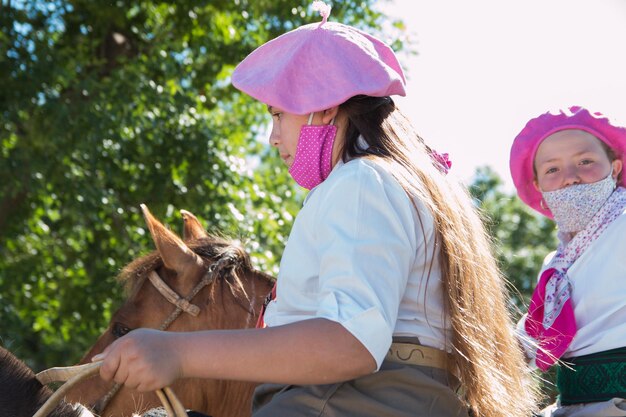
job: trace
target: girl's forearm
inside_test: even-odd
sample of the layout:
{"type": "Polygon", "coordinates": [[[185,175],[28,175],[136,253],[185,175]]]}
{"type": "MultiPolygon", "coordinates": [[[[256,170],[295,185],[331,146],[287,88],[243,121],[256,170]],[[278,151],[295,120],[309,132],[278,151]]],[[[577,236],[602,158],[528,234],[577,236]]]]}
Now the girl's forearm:
{"type": "Polygon", "coordinates": [[[351,379],[373,372],[376,368],[375,360],[368,351],[354,336],[338,323],[324,319],[313,319],[287,325],[262,329],[229,330],[182,333],[176,339],[175,344],[180,360],[183,377],[194,377],[292,384],[325,384],[351,379]]]}

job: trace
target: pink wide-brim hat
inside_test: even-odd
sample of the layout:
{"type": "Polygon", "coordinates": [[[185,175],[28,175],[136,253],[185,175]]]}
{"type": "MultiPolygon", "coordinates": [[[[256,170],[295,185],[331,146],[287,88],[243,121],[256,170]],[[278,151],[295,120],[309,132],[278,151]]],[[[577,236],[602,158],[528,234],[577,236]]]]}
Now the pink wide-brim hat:
{"type": "MultiPolygon", "coordinates": [[[[512,145],[510,156],[510,168],[513,181],[519,197],[529,206],[549,218],[553,218],[552,214],[549,209],[543,208],[541,204],[542,195],[535,187],[534,160],[538,147],[545,138],[559,131],[573,129],[585,131],[591,134],[609,146],[623,162],[626,151],[626,128],[612,124],[608,117],[598,112],[592,112],[580,106],[573,106],[568,108],[545,113],[529,121],[524,128],[516,137],[512,145]]],[[[625,176],[623,174],[620,186],[626,185],[624,181],[625,176]]]]}
{"type": "Polygon", "coordinates": [[[232,75],[232,82],[235,87],[263,103],[293,114],[307,114],[336,106],[357,95],[364,95],[380,97],[392,95],[405,95],[405,78],[401,67],[392,49],[380,40],[355,28],[335,22],[327,22],[308,24],[286,33],[260,46],[246,57],[235,69],[232,75]]]}

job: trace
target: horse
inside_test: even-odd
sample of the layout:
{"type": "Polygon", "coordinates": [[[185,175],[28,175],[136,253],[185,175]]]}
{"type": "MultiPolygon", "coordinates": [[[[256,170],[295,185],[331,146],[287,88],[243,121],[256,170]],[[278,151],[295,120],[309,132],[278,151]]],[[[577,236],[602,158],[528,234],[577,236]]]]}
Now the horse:
{"type": "MultiPolygon", "coordinates": [[[[39,409],[52,395],[53,391],[38,381],[35,374],[29,367],[7,350],[0,346],[0,417],[32,417],[39,409]]],[[[48,417],[79,417],[94,416],[82,407],[75,407],[62,400],[48,415],[48,417]]]]}
{"type": "MultiPolygon", "coordinates": [[[[83,357],[79,363],[87,363],[116,339],[137,328],[153,328],[171,331],[198,331],[208,329],[235,329],[255,327],[260,310],[274,283],[273,277],[253,268],[248,254],[240,245],[229,239],[208,234],[195,216],[187,211],[181,209],[184,225],[182,238],[168,229],[152,215],[146,206],[141,205],[144,217],[157,250],[131,262],[119,273],[118,281],[124,285],[126,298],[122,305],[112,316],[108,327],[83,357]]],[[[176,381],[171,387],[186,408],[215,417],[244,417],[251,415],[251,397],[256,384],[248,382],[189,378],[176,381]]],[[[105,382],[100,377],[93,377],[78,385],[67,393],[66,400],[89,405],[102,417],[128,417],[159,406],[161,401],[152,393],[141,393],[130,389],[105,382]]]]}

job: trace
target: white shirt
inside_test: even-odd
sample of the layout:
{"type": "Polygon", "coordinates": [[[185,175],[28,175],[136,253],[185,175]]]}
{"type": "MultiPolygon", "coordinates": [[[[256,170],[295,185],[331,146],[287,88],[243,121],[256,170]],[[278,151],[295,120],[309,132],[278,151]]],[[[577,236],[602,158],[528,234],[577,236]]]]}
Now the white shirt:
{"type": "Polygon", "coordinates": [[[277,297],[268,305],[264,318],[267,325],[271,327],[314,318],[324,318],[340,323],[365,346],[380,366],[391,344],[392,336],[417,336],[423,345],[449,350],[445,341],[450,339],[449,323],[444,322],[444,307],[438,253],[434,255],[433,217],[423,204],[414,199],[419,212],[419,217],[407,194],[391,174],[371,160],[357,158],[346,163],[337,164],[327,179],[309,193],[295,221],[281,261],[277,284],[277,297]]]}
{"type": "MultiPolygon", "coordinates": [[[[569,268],[568,274],[572,287],[571,299],[577,326],[577,332],[563,357],[567,358],[591,354],[626,346],[626,211],[601,234],[569,268]]],[[[555,252],[547,256],[539,276],[544,271],[555,252]]],[[[523,330],[524,316],[518,325],[518,332],[523,330]]]]}

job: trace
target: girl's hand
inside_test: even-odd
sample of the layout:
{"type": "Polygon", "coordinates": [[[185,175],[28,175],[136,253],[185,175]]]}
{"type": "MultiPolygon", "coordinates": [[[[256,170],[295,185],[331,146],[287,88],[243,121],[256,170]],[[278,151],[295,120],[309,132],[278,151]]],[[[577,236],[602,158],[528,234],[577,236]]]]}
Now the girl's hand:
{"type": "Polygon", "coordinates": [[[177,333],[146,329],[137,329],[120,338],[110,345],[101,353],[93,357],[92,361],[103,360],[100,370],[100,377],[106,381],[112,380],[129,388],[141,391],[151,391],[168,386],[175,380],[182,376],[179,353],[176,347],[177,333]]]}

